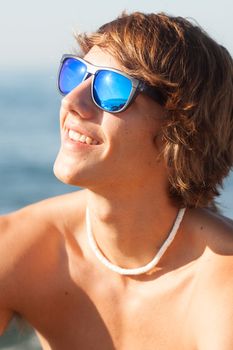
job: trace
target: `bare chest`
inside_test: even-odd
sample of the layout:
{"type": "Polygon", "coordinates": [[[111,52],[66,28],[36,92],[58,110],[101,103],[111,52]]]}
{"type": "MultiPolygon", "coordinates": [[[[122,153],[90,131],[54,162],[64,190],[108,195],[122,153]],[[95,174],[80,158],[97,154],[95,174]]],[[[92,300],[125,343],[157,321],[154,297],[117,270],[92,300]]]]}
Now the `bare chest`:
{"type": "Polygon", "coordinates": [[[62,284],[58,284],[54,281],[53,289],[47,291],[42,288],[36,299],[33,295],[28,295],[24,310],[25,317],[33,326],[42,342],[44,349],[63,350],[68,348],[84,350],[94,349],[109,350],[114,349],[121,350],[136,349],[134,350],[145,349],[168,350],[176,348],[194,350],[189,343],[190,333],[189,328],[191,315],[189,310],[191,286],[190,279],[184,276],[179,276],[178,280],[163,281],[155,283],[149,282],[139,284],[135,283],[126,288],[120,288],[109,280],[93,277],[93,284],[79,283],[73,279],[64,279],[62,284]]]}

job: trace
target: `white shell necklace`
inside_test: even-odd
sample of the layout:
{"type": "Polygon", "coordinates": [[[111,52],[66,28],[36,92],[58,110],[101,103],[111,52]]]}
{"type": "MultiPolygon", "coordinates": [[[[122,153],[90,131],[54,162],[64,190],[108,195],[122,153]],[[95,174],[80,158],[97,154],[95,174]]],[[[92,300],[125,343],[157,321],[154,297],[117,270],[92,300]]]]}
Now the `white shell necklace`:
{"type": "Polygon", "coordinates": [[[98,259],[108,268],[113,271],[122,275],[137,275],[141,274],[146,273],[153,269],[159,261],[167,249],[174,239],[177,233],[185,212],[185,208],[180,209],[177,215],[176,219],[172,228],[167,238],[153,259],[147,264],[141,267],[128,269],[120,267],[111,263],[101,252],[98,247],[92,234],[89,209],[87,206],[86,211],[86,225],[88,240],[90,246],[93,252],[98,259]]]}

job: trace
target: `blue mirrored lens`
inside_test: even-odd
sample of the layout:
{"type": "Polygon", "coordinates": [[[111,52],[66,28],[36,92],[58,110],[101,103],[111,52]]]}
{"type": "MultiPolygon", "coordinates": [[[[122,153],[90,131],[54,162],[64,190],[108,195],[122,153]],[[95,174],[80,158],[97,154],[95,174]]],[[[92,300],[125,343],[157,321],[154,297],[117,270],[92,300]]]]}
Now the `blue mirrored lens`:
{"type": "Polygon", "coordinates": [[[64,60],[60,70],[59,77],[59,87],[60,91],[64,94],[66,94],[73,90],[76,87],[85,79],[87,70],[86,65],[82,62],[76,59],[72,58],[68,58],[64,60]]]}
{"type": "Polygon", "coordinates": [[[105,70],[101,70],[97,72],[94,80],[93,91],[94,98],[96,103],[105,110],[112,112],[117,111],[123,108],[129,99],[132,88],[132,84],[131,80],[124,76],[115,72],[105,70]]]}

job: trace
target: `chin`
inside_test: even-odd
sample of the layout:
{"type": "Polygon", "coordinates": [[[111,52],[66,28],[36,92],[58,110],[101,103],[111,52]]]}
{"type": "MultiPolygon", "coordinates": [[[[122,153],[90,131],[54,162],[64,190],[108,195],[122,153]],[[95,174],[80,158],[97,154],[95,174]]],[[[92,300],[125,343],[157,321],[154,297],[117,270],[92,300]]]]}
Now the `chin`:
{"type": "Polygon", "coordinates": [[[61,169],[59,165],[58,167],[56,162],[55,161],[53,169],[54,175],[55,175],[57,179],[66,184],[73,185],[75,185],[73,177],[68,171],[63,171],[66,169],[61,169]]]}
{"type": "Polygon", "coordinates": [[[94,180],[90,178],[90,174],[92,178],[93,178],[91,169],[87,167],[86,161],[84,165],[80,160],[72,158],[73,157],[69,157],[65,156],[61,150],[58,154],[56,159],[54,163],[53,170],[54,174],[57,178],[57,179],[66,184],[69,185],[81,187],[88,187],[88,183],[93,181],[94,180]]]}
{"type": "Polygon", "coordinates": [[[77,164],[74,164],[63,157],[60,151],[54,163],[53,170],[55,176],[62,182],[66,184],[73,185],[77,185],[78,187],[77,180],[77,171],[75,171],[75,166],[76,168],[77,164]]]}

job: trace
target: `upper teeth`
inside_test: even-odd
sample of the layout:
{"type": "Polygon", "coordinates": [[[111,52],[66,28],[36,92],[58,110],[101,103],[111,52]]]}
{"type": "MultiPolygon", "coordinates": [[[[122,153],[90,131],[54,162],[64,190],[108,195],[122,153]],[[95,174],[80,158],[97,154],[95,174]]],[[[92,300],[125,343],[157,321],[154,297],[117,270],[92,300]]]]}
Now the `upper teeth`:
{"type": "Polygon", "coordinates": [[[98,143],[98,141],[93,139],[88,136],[86,136],[77,132],[73,130],[69,130],[68,134],[70,139],[74,141],[78,141],[84,143],[86,143],[90,145],[97,145],[98,143]]]}

